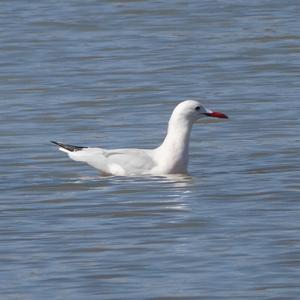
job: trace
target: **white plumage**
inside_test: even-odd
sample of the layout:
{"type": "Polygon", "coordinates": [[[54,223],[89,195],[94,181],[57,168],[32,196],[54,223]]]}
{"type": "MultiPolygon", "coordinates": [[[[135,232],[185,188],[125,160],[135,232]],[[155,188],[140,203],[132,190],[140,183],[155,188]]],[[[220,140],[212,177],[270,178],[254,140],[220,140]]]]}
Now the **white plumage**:
{"type": "Polygon", "coordinates": [[[179,174],[187,174],[189,144],[190,134],[193,123],[205,116],[221,118],[228,118],[225,114],[212,111],[206,108],[198,102],[193,100],[187,100],[177,105],[174,110],[169,121],[167,134],[162,144],[158,147],[154,149],[115,149],[111,150],[99,148],[74,146],[53,142],[58,145],[60,150],[67,153],[72,160],[84,162],[99,170],[104,175],[130,176],[133,175],[156,175],[179,174]]]}

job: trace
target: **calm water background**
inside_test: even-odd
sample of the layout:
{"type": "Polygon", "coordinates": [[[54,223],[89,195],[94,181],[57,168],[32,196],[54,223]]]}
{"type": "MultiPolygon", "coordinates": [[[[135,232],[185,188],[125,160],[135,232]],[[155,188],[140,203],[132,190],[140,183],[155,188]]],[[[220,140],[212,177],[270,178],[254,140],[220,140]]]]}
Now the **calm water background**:
{"type": "Polygon", "coordinates": [[[0,20],[0,100],[1,150],[0,278],[1,299],[215,299],[300,299],[300,204],[299,197],[300,171],[299,150],[300,6],[299,0],[249,1],[138,1],[105,0],[31,1],[1,1],[0,20]],[[191,146],[190,177],[168,178],[101,178],[94,169],[70,160],[49,143],[51,139],[73,144],[109,147],[154,147],[160,143],[165,133],[168,118],[175,104],[187,98],[199,99],[209,107],[226,113],[231,117],[228,122],[205,123],[194,127],[191,146]]]}

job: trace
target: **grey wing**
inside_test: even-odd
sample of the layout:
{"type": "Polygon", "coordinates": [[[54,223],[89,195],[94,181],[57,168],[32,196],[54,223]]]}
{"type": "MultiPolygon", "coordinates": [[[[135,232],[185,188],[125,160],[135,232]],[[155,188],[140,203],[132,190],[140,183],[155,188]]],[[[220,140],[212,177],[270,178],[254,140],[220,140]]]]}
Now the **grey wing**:
{"type": "Polygon", "coordinates": [[[156,165],[152,158],[149,154],[147,150],[139,149],[118,149],[116,150],[109,150],[105,151],[105,156],[108,160],[108,164],[114,164],[118,165],[128,173],[145,173],[150,170],[156,165]]]}

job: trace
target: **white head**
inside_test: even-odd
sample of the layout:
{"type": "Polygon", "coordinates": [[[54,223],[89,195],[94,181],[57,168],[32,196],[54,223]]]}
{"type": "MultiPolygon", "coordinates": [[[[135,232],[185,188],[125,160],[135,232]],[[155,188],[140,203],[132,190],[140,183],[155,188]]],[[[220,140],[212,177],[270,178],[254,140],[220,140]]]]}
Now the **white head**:
{"type": "Polygon", "coordinates": [[[198,101],[192,100],[187,100],[178,104],[175,108],[172,115],[173,118],[173,116],[177,118],[183,119],[190,122],[190,123],[194,123],[195,122],[201,118],[206,117],[227,118],[229,118],[224,114],[219,112],[215,112],[210,110],[205,107],[200,103],[198,101]]]}

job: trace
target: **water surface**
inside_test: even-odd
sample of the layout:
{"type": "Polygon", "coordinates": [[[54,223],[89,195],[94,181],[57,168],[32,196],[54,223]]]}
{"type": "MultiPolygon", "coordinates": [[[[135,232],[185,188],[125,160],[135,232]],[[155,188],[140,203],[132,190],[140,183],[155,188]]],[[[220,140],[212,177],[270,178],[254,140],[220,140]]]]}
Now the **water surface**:
{"type": "Polygon", "coordinates": [[[2,299],[185,299],[298,299],[300,293],[299,186],[299,91],[300,68],[299,2],[295,1],[180,1],[56,1],[39,2],[26,0],[1,2],[0,22],[1,148],[0,286],[2,299]],[[48,142],[56,140],[72,144],[108,147],[155,147],[162,141],[170,113],[177,103],[188,98],[199,99],[209,108],[222,111],[231,117],[228,121],[199,124],[193,129],[190,162],[190,176],[141,178],[101,177],[91,167],[71,161],[48,142]]]}

